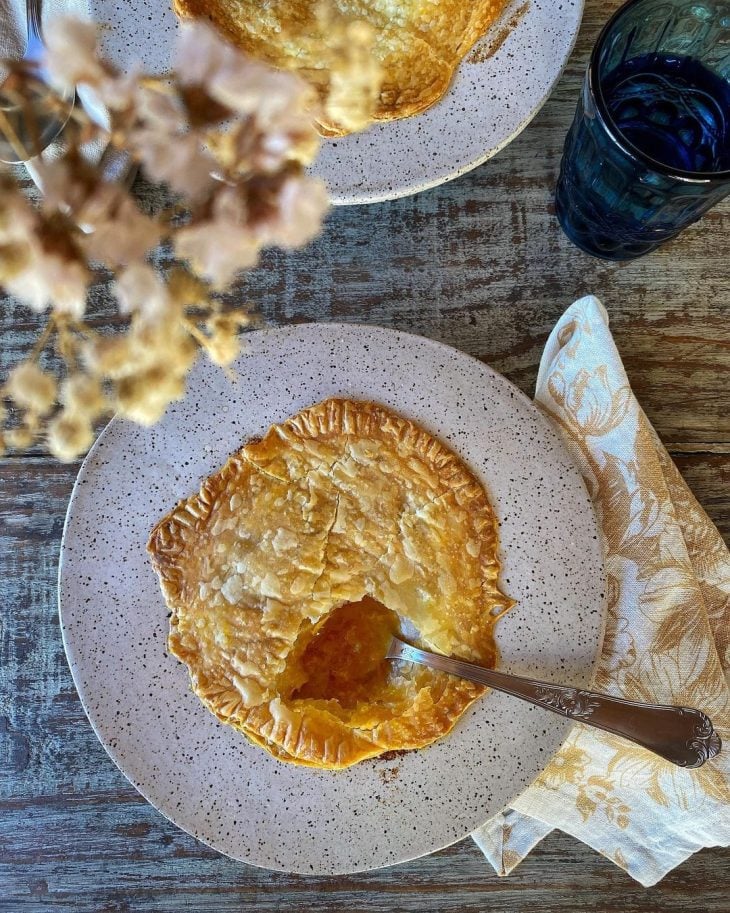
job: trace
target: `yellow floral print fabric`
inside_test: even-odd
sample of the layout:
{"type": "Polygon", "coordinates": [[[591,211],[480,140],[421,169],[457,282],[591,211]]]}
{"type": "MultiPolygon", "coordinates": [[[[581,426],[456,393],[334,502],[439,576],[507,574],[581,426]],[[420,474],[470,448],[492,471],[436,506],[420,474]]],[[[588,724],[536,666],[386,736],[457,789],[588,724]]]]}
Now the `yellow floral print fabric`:
{"type": "Polygon", "coordinates": [[[711,716],[725,746],[720,755],[697,770],[685,771],[615,736],[577,725],[547,768],[515,803],[472,836],[499,874],[508,874],[553,827],[570,833],[616,863],[645,886],[654,884],[691,854],[704,847],[730,845],[730,554],[720,535],[692,495],[634,397],[609,330],[607,313],[597,299],[589,296],[574,303],[563,316],[548,340],[537,379],[536,402],[559,430],[583,474],[595,506],[602,530],[609,589],[607,627],[593,686],[598,690],[635,700],[696,706],[711,716]]]}

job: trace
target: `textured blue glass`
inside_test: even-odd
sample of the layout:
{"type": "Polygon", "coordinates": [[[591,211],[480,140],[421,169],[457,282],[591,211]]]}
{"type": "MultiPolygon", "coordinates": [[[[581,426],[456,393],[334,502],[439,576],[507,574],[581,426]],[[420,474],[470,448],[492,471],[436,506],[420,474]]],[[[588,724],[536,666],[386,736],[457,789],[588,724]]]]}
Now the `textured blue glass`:
{"type": "Polygon", "coordinates": [[[587,72],[575,117],[566,140],[556,194],[556,212],[566,234],[575,244],[592,255],[613,260],[626,260],[641,256],[677,234],[730,193],[730,0],[631,0],[610,21],[599,38],[587,72]]]}

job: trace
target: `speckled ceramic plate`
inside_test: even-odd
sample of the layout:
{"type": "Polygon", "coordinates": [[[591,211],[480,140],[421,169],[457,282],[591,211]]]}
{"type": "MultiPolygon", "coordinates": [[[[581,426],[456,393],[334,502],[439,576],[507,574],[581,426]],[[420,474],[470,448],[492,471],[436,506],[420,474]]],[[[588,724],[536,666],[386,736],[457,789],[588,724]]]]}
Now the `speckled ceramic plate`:
{"type": "Polygon", "coordinates": [[[60,616],[67,656],[85,710],[108,753],[140,792],[177,825],[228,856],[277,870],[326,873],[350,872],[384,866],[426,854],[464,837],[507,804],[531,782],[563,740],[569,725],[564,719],[504,695],[490,693],[467,712],[449,736],[430,747],[390,760],[369,760],[342,772],[315,771],[279,762],[213,717],[189,689],[186,669],[166,653],[167,610],[145,549],[150,528],[179,499],[188,495],[244,441],[300,409],[334,394],[379,401],[416,421],[456,449],[488,487],[501,522],[503,588],[519,602],[496,629],[504,669],[582,686],[588,683],[601,638],[603,618],[603,572],[595,518],[580,475],[542,414],[516,388],[482,363],[444,345],[387,329],[331,325],[298,326],[253,332],[232,384],[222,371],[202,362],[194,369],[187,398],[169,409],[161,424],[148,430],[117,419],[111,422],[83,464],[69,507],[59,569],[60,616]]]}
{"type": "MultiPolygon", "coordinates": [[[[333,202],[340,204],[373,202],[411,194],[450,180],[488,159],[513,139],[531,120],[548,97],[571,52],[582,17],[583,0],[509,0],[504,13],[459,68],[448,93],[436,106],[416,117],[375,125],[362,134],[325,142],[314,170],[326,180],[333,202]]],[[[178,22],[168,0],[152,4],[144,0],[87,0],[92,18],[109,26],[104,33],[104,48],[109,57],[125,67],[140,60],[154,73],[169,69],[170,50],[178,22]]],[[[80,0],[64,0],[77,5],[80,0]]]]}

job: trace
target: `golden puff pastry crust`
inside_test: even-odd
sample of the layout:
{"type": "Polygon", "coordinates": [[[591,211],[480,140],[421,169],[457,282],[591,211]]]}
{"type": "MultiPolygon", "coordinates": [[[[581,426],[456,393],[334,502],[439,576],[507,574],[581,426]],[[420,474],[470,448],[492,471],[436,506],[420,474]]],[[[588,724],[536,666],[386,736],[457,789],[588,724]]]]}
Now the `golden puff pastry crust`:
{"type": "Polygon", "coordinates": [[[413,423],[374,403],[331,398],[271,427],[263,439],[250,442],[156,525],[147,544],[171,613],[169,650],[188,666],[193,690],[213,713],[279,759],[334,770],[389,751],[421,748],[447,733],[467,707],[486,689],[427,668],[383,659],[390,637],[397,632],[425,648],[492,666],[496,659],[493,625],[513,603],[499,589],[497,522],[483,487],[454,453],[413,423]]]}
{"type": "MultiPolygon", "coordinates": [[[[382,82],[373,117],[377,121],[387,121],[417,114],[432,106],[446,93],[459,64],[502,12],[507,0],[429,0],[389,0],[333,0],[327,5],[332,14],[345,21],[363,21],[373,28],[375,39],[372,53],[381,68],[382,82]]],[[[256,0],[172,0],[173,9],[181,19],[208,19],[232,42],[249,54],[278,68],[295,71],[323,95],[327,94],[331,79],[328,33],[321,20],[319,0],[275,0],[264,4],[256,0]]],[[[339,136],[348,131],[334,119],[324,116],[319,125],[322,135],[339,136]]]]}

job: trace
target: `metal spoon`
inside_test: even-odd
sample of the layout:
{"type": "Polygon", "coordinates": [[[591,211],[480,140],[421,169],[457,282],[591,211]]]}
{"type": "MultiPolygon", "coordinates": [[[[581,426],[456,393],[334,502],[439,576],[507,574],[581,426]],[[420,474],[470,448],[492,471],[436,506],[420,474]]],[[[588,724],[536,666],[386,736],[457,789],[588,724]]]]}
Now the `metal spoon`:
{"type": "Polygon", "coordinates": [[[0,162],[15,163],[26,161],[39,154],[51,144],[68,122],[75,100],[75,91],[70,90],[62,100],[66,102],[61,111],[52,101],[56,95],[42,66],[44,47],[42,36],[42,0],[26,0],[27,26],[27,46],[22,61],[32,70],[38,82],[38,88],[21,104],[7,89],[7,80],[0,88],[0,111],[4,125],[4,136],[0,135],[0,162]]]}
{"type": "Polygon", "coordinates": [[[385,658],[416,663],[488,686],[585,724],[619,735],[681,767],[698,768],[721,751],[721,741],[710,720],[703,712],[693,708],[633,702],[594,692],[532,680],[484,668],[475,664],[421,650],[393,637],[385,658]]]}

